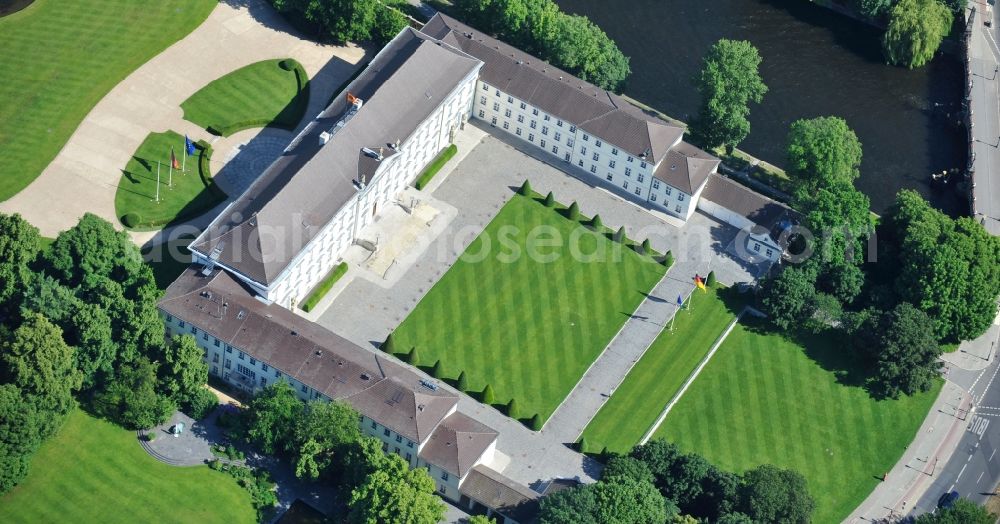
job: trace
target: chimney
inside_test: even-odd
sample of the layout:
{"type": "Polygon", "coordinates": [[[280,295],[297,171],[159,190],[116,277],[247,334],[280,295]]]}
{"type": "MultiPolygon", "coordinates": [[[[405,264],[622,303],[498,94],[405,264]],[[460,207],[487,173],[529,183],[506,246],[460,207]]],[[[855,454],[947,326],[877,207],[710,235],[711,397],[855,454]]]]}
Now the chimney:
{"type": "Polygon", "coordinates": [[[324,145],[329,141],[332,136],[329,132],[325,131],[324,131],[320,133],[319,138],[319,143],[321,146],[324,145]]]}

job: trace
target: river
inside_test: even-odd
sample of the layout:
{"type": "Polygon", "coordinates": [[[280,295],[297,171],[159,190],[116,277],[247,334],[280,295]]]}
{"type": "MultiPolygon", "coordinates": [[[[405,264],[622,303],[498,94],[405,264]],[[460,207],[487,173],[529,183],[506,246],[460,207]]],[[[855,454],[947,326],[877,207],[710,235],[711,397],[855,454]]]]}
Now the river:
{"type": "Polygon", "coordinates": [[[953,215],[968,213],[965,199],[951,188],[931,187],[930,173],[965,166],[966,150],[964,131],[955,125],[955,111],[960,109],[963,78],[962,63],[953,55],[940,55],[924,68],[913,70],[885,65],[880,46],[881,31],[803,0],[556,0],[566,12],[586,15],[608,33],[631,60],[632,72],[625,93],[676,118],[688,120],[697,112],[699,98],[691,80],[701,68],[701,59],[709,47],[720,38],[751,40],[762,56],[761,74],[769,90],[762,103],[751,107],[751,134],[739,147],[778,166],[784,165],[788,124],[799,118],[832,115],[844,117],[860,138],[864,151],[858,188],[870,197],[873,211],[884,212],[901,188],[916,189],[937,207],[953,215]]]}

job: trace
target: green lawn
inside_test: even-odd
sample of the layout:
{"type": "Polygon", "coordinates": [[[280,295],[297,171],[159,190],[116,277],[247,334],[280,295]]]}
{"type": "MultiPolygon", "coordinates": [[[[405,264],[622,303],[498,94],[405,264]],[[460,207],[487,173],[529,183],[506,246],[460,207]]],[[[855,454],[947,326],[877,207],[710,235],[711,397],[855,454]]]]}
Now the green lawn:
{"type": "Polygon", "coordinates": [[[184,118],[217,134],[226,136],[243,129],[268,126],[294,129],[305,113],[309,99],[308,78],[298,61],[287,59],[261,61],[236,70],[208,84],[182,103],[184,118]]]}
{"type": "Polygon", "coordinates": [[[516,397],[521,418],[529,418],[537,412],[544,420],[551,414],[649,291],[665,272],[665,267],[569,220],[560,213],[529,198],[515,195],[453,266],[429,292],[393,334],[393,342],[402,352],[416,346],[420,365],[431,365],[440,358],[447,378],[454,378],[464,369],[471,390],[482,390],[488,382],[495,391],[497,403],[516,397]],[[556,260],[527,256],[527,238],[547,231],[543,238],[554,232],[563,239],[561,247],[536,247],[536,253],[556,260]],[[577,253],[589,254],[601,249],[607,251],[603,261],[580,261],[573,258],[569,240],[574,230],[580,236],[577,253]],[[489,255],[475,259],[489,245],[489,255]],[[510,256],[518,250],[521,256],[510,256]]]}
{"type": "Polygon", "coordinates": [[[839,334],[826,333],[796,342],[778,334],[758,331],[757,322],[742,319],[654,436],[676,441],[682,448],[698,452],[717,465],[738,472],[766,462],[799,471],[807,478],[810,491],[818,502],[813,521],[820,523],[839,522],[867,497],[884,473],[890,470],[914,436],[940,389],[940,384],[931,392],[894,401],[876,401],[859,385],[862,379],[839,334]]]}
{"type": "Polygon", "coordinates": [[[664,329],[598,414],[587,427],[584,433],[590,451],[595,452],[607,447],[611,451],[625,453],[637,444],[659,416],[666,405],[694,370],[741,308],[742,300],[730,289],[711,289],[707,293],[695,292],[690,310],[679,312],[674,321],[673,331],[664,329]]]}
{"type": "Polygon", "coordinates": [[[247,492],[226,474],[212,471],[206,467],[173,467],[157,461],[143,451],[133,433],[76,410],[56,436],[44,444],[33,458],[28,478],[0,500],[0,522],[17,523],[44,522],[92,522],[115,523],[154,522],[192,522],[207,523],[256,522],[256,514],[247,492]]]}
{"type": "Polygon", "coordinates": [[[211,174],[201,172],[208,169],[208,161],[201,162],[201,157],[207,153],[199,148],[186,162],[186,174],[175,168],[171,176],[169,167],[170,161],[170,150],[172,146],[180,164],[183,160],[185,138],[172,130],[164,133],[152,133],[147,136],[123,171],[115,197],[116,214],[125,226],[138,230],[158,229],[163,226],[195,217],[210,210],[225,199],[225,194],[211,184],[211,174]],[[155,202],[158,170],[159,174],[159,202],[155,202]],[[125,217],[133,213],[131,219],[125,217]]]}
{"type": "Polygon", "coordinates": [[[36,178],[55,156],[93,106],[117,84],[135,69],[198,26],[218,3],[214,0],[38,0],[24,10],[0,19],[0,172],[0,201],[10,198],[36,178]]]}

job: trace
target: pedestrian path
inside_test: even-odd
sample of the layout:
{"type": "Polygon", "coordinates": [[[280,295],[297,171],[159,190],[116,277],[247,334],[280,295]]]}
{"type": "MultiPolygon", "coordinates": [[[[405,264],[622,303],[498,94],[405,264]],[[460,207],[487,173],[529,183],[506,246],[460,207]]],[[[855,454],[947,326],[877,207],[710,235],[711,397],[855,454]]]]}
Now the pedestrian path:
{"type": "Polygon", "coordinates": [[[592,364],[571,392],[547,420],[541,432],[560,442],[571,443],[576,441],[589,423],[626,377],[628,373],[667,325],[678,309],[677,296],[687,297],[694,289],[693,277],[697,274],[707,274],[709,261],[677,261],[667,272],[663,279],[653,288],[605,349],[592,364]]]}
{"type": "MultiPolygon", "coordinates": [[[[333,89],[350,76],[363,60],[365,50],[352,45],[342,47],[317,44],[300,36],[263,0],[219,2],[205,22],[191,33],[140,67],[114,88],[93,108],[49,166],[25,189],[0,205],[0,212],[21,214],[47,237],[74,226],[83,213],[93,213],[120,227],[115,211],[114,200],[122,169],[149,133],[173,130],[190,135],[192,139],[213,139],[207,132],[184,120],[180,104],[206,84],[236,69],[261,60],[291,57],[300,62],[314,82],[307,118],[311,118],[328,99],[333,89]]],[[[137,233],[132,237],[141,244],[157,233],[137,233]]]]}

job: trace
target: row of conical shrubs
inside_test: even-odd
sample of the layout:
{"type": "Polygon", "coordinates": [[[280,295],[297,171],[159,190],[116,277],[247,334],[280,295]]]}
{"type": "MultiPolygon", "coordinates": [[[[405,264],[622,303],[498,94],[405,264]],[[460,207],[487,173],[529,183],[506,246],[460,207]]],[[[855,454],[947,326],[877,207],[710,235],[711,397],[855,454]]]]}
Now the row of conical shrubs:
{"type": "MultiPolygon", "coordinates": [[[[482,403],[492,406],[497,406],[497,401],[492,385],[487,384],[481,392],[474,391],[470,387],[465,371],[461,371],[454,383],[455,388],[472,396],[478,396],[482,403]]],[[[408,352],[399,351],[390,333],[381,347],[383,351],[397,356],[402,360],[412,365],[417,366],[419,362],[417,348],[412,346],[408,352]]],[[[512,398],[509,402],[503,405],[501,411],[513,419],[520,420],[521,413],[516,400],[512,398]]],[[[446,380],[442,362],[439,358],[431,367],[430,374],[437,379],[446,380]]],[[[540,430],[543,424],[543,420],[539,414],[535,413],[526,424],[532,429],[536,431],[540,430]]]]}
{"type": "MultiPolygon", "coordinates": [[[[598,232],[602,232],[606,229],[599,215],[595,214],[590,220],[583,220],[578,203],[574,200],[565,211],[565,215],[569,220],[580,222],[598,232]]],[[[618,230],[611,234],[611,240],[627,245],[630,241],[627,236],[625,227],[621,226],[618,230]]],[[[648,237],[640,244],[633,246],[637,252],[651,256],[655,255],[648,237]]],[[[533,198],[535,194],[528,180],[524,180],[518,191],[520,195],[533,198]]],[[[657,259],[665,266],[673,265],[673,254],[669,251],[657,259]]],[[[546,207],[554,208],[557,203],[551,191],[546,194],[543,202],[546,207]]]]}

